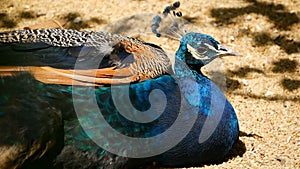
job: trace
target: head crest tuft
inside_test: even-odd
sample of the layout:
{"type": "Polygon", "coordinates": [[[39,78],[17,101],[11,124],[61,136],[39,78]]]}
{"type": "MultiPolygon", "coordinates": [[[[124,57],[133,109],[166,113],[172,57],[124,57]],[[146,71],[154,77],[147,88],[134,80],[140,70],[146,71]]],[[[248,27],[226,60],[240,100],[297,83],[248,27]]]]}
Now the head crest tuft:
{"type": "Polygon", "coordinates": [[[157,37],[162,37],[160,36],[164,35],[173,39],[177,39],[178,40],[183,36],[187,33],[186,32],[180,29],[181,24],[179,24],[179,22],[184,22],[182,21],[175,20],[181,17],[182,17],[182,12],[178,11],[176,11],[180,6],[180,2],[178,1],[166,7],[162,13],[162,15],[158,15],[153,18],[153,23],[151,27],[153,33],[156,34],[157,37]],[[170,22],[171,20],[171,24],[170,22]]]}

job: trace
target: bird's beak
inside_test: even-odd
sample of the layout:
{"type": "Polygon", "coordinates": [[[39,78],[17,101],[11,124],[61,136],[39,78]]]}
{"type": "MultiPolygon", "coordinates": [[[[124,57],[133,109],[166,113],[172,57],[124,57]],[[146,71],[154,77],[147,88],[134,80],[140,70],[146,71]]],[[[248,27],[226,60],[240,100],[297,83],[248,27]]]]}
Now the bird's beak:
{"type": "Polygon", "coordinates": [[[226,47],[226,46],[220,44],[218,45],[219,49],[219,52],[218,57],[231,56],[241,56],[239,53],[226,47]]]}

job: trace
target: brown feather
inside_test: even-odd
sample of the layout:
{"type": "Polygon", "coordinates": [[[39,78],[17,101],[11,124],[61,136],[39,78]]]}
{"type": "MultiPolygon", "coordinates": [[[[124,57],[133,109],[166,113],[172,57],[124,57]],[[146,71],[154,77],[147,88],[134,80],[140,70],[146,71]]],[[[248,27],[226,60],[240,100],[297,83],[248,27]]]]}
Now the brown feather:
{"type": "Polygon", "coordinates": [[[30,66],[0,66],[0,77],[17,75],[18,73],[27,72],[31,73],[35,79],[44,83],[53,84],[72,85],[93,86],[97,86],[113,84],[124,84],[139,81],[139,77],[135,75],[129,76],[123,76],[124,72],[128,74],[128,69],[120,69],[116,71],[111,68],[87,70],[70,70],[58,69],[50,67],[44,66],[46,67],[30,66]]]}

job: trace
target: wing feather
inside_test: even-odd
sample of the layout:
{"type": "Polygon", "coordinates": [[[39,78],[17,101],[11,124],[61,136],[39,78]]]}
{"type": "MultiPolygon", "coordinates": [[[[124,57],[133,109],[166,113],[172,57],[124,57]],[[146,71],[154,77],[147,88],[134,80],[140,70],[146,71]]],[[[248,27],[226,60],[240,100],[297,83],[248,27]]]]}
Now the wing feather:
{"type": "Polygon", "coordinates": [[[0,63],[0,76],[9,76],[24,72],[29,72],[38,80],[44,83],[70,85],[81,85],[94,86],[114,84],[120,84],[138,82],[157,77],[168,72],[171,66],[169,59],[164,51],[160,47],[137,40],[119,35],[115,35],[102,32],[82,31],[55,29],[38,29],[36,30],[26,30],[6,32],[0,33],[0,49],[2,57],[0,63]],[[97,62],[101,59],[101,63],[97,62]]]}

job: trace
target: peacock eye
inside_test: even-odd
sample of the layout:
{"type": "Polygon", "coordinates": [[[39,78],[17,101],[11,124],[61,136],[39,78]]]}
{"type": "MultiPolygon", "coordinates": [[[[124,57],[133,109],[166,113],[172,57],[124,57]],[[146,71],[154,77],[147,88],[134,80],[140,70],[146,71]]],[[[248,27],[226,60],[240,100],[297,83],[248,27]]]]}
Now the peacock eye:
{"type": "Polygon", "coordinates": [[[202,47],[198,47],[196,50],[198,54],[205,54],[207,51],[207,49],[202,47]]]}

